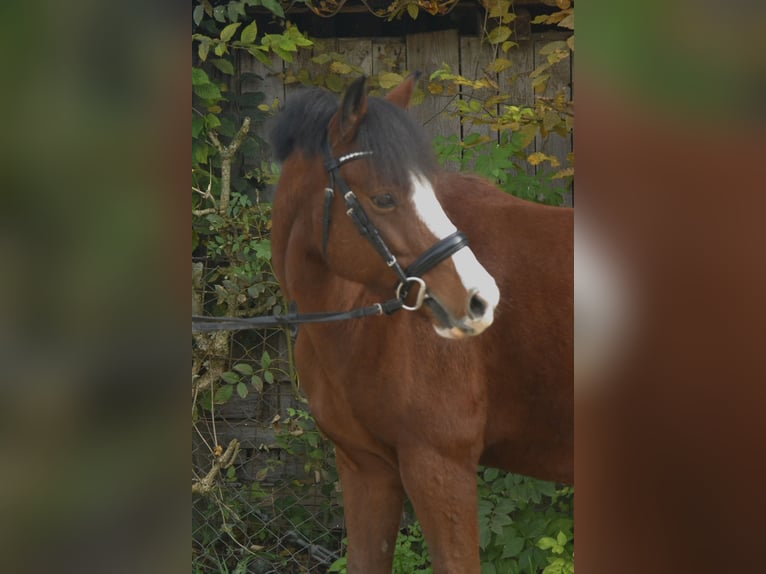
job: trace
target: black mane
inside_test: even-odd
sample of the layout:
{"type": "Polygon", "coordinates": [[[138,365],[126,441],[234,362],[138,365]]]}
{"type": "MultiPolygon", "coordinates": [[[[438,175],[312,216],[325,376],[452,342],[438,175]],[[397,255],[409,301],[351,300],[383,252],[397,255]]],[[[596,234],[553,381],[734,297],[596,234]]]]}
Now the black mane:
{"type": "MultiPolygon", "coordinates": [[[[430,142],[422,128],[402,109],[386,100],[368,96],[366,113],[357,133],[356,146],[359,150],[372,150],[374,155],[371,160],[376,167],[376,171],[384,182],[400,186],[408,185],[410,175],[413,171],[429,176],[436,171],[437,165],[430,142]]],[[[338,108],[339,102],[336,96],[323,89],[315,88],[301,92],[290,99],[276,121],[270,135],[271,143],[278,161],[283,162],[296,150],[300,150],[310,156],[320,155],[326,136],[327,125],[338,108]]]]}

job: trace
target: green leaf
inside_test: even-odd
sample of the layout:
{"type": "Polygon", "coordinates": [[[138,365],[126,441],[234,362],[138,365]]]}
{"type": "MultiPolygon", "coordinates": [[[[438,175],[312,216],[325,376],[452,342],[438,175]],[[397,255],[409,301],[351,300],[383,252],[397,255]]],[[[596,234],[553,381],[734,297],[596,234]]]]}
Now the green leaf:
{"type": "Polygon", "coordinates": [[[234,370],[242,374],[242,375],[249,376],[253,375],[253,369],[251,365],[246,363],[239,363],[233,366],[233,370],[234,370]]]}
{"type": "Polygon", "coordinates": [[[222,72],[228,75],[234,75],[234,67],[231,61],[225,59],[217,58],[212,60],[211,59],[211,63],[222,72]]]}
{"type": "Polygon", "coordinates": [[[209,113],[205,116],[205,124],[209,129],[213,129],[220,126],[221,122],[217,116],[213,114],[209,113]]]}
{"type": "Polygon", "coordinates": [[[272,372],[270,371],[266,371],[262,374],[264,378],[267,383],[272,384],[274,383],[274,377],[272,372]]]}
{"type": "Polygon", "coordinates": [[[198,56],[201,61],[206,61],[209,50],[211,45],[209,40],[201,40],[198,49],[198,56]]]}
{"type": "Polygon", "coordinates": [[[240,379],[238,375],[231,371],[227,371],[221,374],[221,379],[230,384],[234,384],[238,383],[240,379]]]}
{"type": "Polygon", "coordinates": [[[480,499],[478,503],[478,511],[480,518],[488,516],[492,511],[495,505],[489,500],[484,499],[480,499]]]}
{"type": "Polygon", "coordinates": [[[236,386],[236,390],[238,395],[243,399],[247,397],[248,393],[248,389],[245,383],[243,382],[239,382],[236,386]]]}
{"type": "Polygon", "coordinates": [[[220,39],[224,42],[229,42],[238,28],[241,24],[241,22],[236,22],[226,26],[221,32],[220,39]]]}
{"type": "Polygon", "coordinates": [[[542,537],[537,543],[537,547],[543,550],[552,548],[556,546],[556,542],[553,538],[549,537],[542,537]]]}
{"type": "Polygon", "coordinates": [[[234,390],[234,385],[224,385],[217,389],[213,399],[215,404],[223,404],[229,401],[233,394],[234,390]]]}
{"type": "Polygon", "coordinates": [[[260,363],[264,369],[268,369],[270,365],[272,360],[268,351],[264,350],[262,354],[260,363]]]}
{"type": "Polygon", "coordinates": [[[251,376],[251,383],[256,390],[260,393],[262,393],[264,385],[263,381],[259,375],[255,374],[251,376]]]}
{"type": "Polygon", "coordinates": [[[495,468],[487,468],[484,472],[484,480],[488,482],[492,482],[493,481],[497,478],[499,474],[499,470],[495,468]]]}
{"type": "Polygon", "coordinates": [[[204,119],[196,113],[192,115],[192,137],[194,138],[198,137],[199,134],[204,126],[204,119]]]}
{"type": "Polygon", "coordinates": [[[208,160],[209,151],[209,147],[203,143],[197,142],[193,142],[192,150],[193,160],[198,164],[206,164],[208,160]]]}
{"type": "Polygon", "coordinates": [[[204,7],[200,4],[195,7],[193,11],[193,20],[196,26],[200,26],[199,25],[204,15],[204,7]]]}
{"type": "Polygon", "coordinates": [[[243,43],[250,44],[254,43],[257,37],[258,27],[256,20],[254,20],[242,30],[241,36],[241,40],[243,43]]]}
{"type": "Polygon", "coordinates": [[[481,550],[485,550],[488,546],[492,538],[492,534],[485,522],[480,522],[480,535],[479,544],[481,550]]]}
{"type": "Polygon", "coordinates": [[[239,20],[239,16],[245,16],[244,7],[244,3],[240,2],[230,1],[227,7],[227,14],[228,18],[231,22],[235,22],[239,20]]]}
{"type": "Polygon", "coordinates": [[[215,84],[209,83],[210,84],[205,84],[194,86],[193,90],[199,97],[205,100],[218,100],[222,98],[222,95],[219,88],[215,84]]]}
{"type": "Polygon", "coordinates": [[[512,519],[508,515],[502,514],[495,514],[490,522],[490,528],[494,533],[499,535],[503,533],[504,527],[509,525],[512,523],[512,519]]]}
{"type": "Polygon", "coordinates": [[[525,539],[517,535],[513,528],[506,528],[502,536],[497,542],[502,545],[503,549],[501,557],[503,559],[516,557],[524,547],[525,543],[525,539]]]}
{"type": "Polygon", "coordinates": [[[205,71],[199,68],[192,67],[192,85],[195,86],[202,85],[210,83],[209,77],[205,71]]]}
{"type": "Polygon", "coordinates": [[[294,58],[293,54],[290,52],[285,50],[278,46],[273,46],[272,48],[275,53],[281,58],[288,63],[292,63],[294,58]]]}
{"type": "Polygon", "coordinates": [[[285,14],[283,9],[280,3],[276,0],[261,0],[261,5],[269,10],[274,14],[279,17],[284,18],[285,14]]]}

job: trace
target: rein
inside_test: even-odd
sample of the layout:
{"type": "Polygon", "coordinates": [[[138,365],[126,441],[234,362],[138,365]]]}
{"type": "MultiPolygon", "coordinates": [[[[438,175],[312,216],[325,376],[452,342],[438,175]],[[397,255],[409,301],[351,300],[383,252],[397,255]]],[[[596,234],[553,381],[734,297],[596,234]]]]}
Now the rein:
{"type": "Polygon", "coordinates": [[[329,185],[325,188],[322,249],[325,259],[331,224],[331,208],[337,186],[347,207],[346,213],[352,220],[362,236],[366,238],[399,278],[394,298],[384,302],[347,311],[310,313],[300,314],[294,311],[287,314],[246,318],[232,317],[215,317],[192,315],[192,332],[205,332],[223,330],[231,331],[278,326],[290,326],[309,323],[332,322],[379,315],[390,315],[401,309],[412,311],[418,310],[428,296],[426,284],[422,275],[467,245],[469,240],[462,232],[457,231],[438,241],[417,258],[411,265],[404,270],[363,208],[361,203],[340,174],[340,167],[347,162],[373,155],[372,151],[360,151],[347,154],[335,159],[332,154],[328,137],[323,146],[324,164],[329,176],[329,185]],[[405,301],[413,284],[418,284],[418,291],[414,305],[407,305],[405,301]]]}

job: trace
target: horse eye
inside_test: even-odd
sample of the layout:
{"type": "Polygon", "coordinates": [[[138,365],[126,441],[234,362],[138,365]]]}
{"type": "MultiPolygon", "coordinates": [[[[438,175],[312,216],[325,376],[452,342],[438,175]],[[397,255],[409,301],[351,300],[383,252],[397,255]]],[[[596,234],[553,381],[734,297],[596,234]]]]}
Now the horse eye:
{"type": "Polygon", "coordinates": [[[377,207],[381,209],[391,209],[395,207],[396,203],[394,198],[391,194],[385,193],[387,194],[383,194],[372,196],[371,199],[372,203],[377,207]]]}

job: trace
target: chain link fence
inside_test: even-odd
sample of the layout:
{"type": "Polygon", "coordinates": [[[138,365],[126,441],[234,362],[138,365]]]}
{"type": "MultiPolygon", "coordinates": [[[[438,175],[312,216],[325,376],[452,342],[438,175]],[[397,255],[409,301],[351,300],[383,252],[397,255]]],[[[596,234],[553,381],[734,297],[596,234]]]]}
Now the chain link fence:
{"type": "MultiPolygon", "coordinates": [[[[342,504],[332,445],[320,435],[307,411],[307,405],[298,388],[291,361],[292,334],[283,328],[234,332],[194,333],[192,344],[192,573],[197,574],[219,573],[260,574],[324,573],[341,556],[344,531],[342,504]]],[[[192,262],[193,290],[193,313],[197,314],[219,295],[215,290],[217,269],[204,260],[192,262]]]]}

